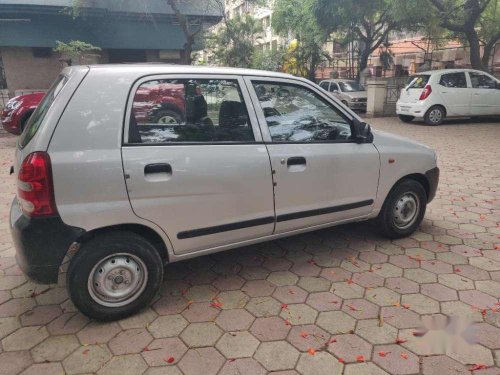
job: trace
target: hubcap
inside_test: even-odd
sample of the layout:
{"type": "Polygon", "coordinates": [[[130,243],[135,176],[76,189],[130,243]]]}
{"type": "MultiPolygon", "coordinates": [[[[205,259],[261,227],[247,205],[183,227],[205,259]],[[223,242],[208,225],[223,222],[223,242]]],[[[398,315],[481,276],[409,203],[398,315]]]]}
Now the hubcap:
{"type": "Polygon", "coordinates": [[[429,118],[432,123],[437,123],[441,120],[442,116],[442,114],[440,110],[438,109],[433,109],[429,114],[429,118]]]}
{"type": "Polygon", "coordinates": [[[401,229],[405,229],[413,225],[416,220],[418,216],[419,208],[420,204],[419,199],[415,194],[411,193],[405,193],[399,198],[394,207],[394,223],[397,228],[401,229]]]}
{"type": "Polygon", "coordinates": [[[126,305],[138,298],[143,291],[147,283],[148,276],[146,267],[143,261],[139,258],[131,254],[125,253],[120,253],[109,256],[103,259],[93,267],[88,279],[88,289],[91,296],[96,302],[104,306],[111,307],[117,307],[126,305]]]}
{"type": "Polygon", "coordinates": [[[163,116],[158,119],[158,123],[161,124],[167,124],[174,125],[178,124],[178,123],[177,119],[172,116],[166,115],[167,116],[163,116]]]}

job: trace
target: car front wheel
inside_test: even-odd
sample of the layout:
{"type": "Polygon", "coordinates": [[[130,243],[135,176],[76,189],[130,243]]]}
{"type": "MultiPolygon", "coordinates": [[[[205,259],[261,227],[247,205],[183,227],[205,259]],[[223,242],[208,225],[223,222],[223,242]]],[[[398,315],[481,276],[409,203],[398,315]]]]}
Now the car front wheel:
{"type": "Polygon", "coordinates": [[[67,286],[72,301],[79,310],[88,317],[103,321],[117,320],[130,316],[149,304],[161,286],[163,275],[163,262],[156,248],[144,238],[134,233],[121,231],[107,233],[97,236],[83,243],[80,249],[72,259],[67,273],[67,286]]]}
{"type": "Polygon", "coordinates": [[[391,191],[385,201],[378,218],[378,227],[384,236],[394,239],[405,237],[411,235],[419,226],[425,214],[427,201],[427,195],[425,189],[419,182],[410,179],[406,179],[397,184],[391,191]]]}

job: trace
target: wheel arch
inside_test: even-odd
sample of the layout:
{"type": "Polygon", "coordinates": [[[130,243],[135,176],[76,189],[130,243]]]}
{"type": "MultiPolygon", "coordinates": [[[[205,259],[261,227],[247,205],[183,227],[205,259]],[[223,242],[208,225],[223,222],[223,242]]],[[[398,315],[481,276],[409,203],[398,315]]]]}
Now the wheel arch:
{"type": "Polygon", "coordinates": [[[430,106],[425,113],[426,114],[433,108],[438,107],[442,108],[444,112],[444,116],[446,117],[448,113],[446,106],[442,104],[435,104],[431,106],[430,106]]]}
{"type": "Polygon", "coordinates": [[[429,197],[430,191],[430,183],[428,179],[424,174],[418,173],[412,173],[414,174],[409,174],[402,177],[394,183],[392,187],[386,197],[384,201],[385,204],[385,202],[397,185],[403,181],[404,180],[413,180],[420,183],[423,187],[426,193],[426,196],[429,197]]]}

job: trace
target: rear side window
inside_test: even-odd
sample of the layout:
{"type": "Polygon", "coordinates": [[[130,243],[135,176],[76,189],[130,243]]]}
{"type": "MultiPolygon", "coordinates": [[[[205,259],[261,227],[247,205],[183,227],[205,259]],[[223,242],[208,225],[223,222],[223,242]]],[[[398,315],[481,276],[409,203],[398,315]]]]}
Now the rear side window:
{"type": "Polygon", "coordinates": [[[467,86],[466,77],[464,72],[458,72],[456,73],[451,73],[443,74],[440,79],[439,84],[445,87],[454,88],[467,88],[467,86]]]}
{"type": "Polygon", "coordinates": [[[410,89],[421,89],[425,87],[429,81],[430,75],[420,75],[410,76],[407,82],[407,88],[410,89]]]}
{"type": "Polygon", "coordinates": [[[174,80],[153,80],[142,83],[138,88],[134,96],[129,125],[129,143],[154,144],[162,144],[192,142],[250,142],[255,140],[245,103],[237,80],[213,79],[176,79],[174,80]]]}
{"type": "Polygon", "coordinates": [[[65,75],[60,75],[54,82],[28,121],[22,134],[19,140],[19,147],[24,148],[31,140],[35,135],[40,127],[46,115],[55,99],[66,83],[68,79],[65,75]]]}

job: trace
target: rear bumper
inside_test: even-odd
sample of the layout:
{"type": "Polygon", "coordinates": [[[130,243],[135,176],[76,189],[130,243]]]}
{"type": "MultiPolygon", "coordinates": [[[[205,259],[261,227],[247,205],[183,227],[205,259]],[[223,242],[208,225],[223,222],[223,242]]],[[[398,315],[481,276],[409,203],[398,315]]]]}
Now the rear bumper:
{"type": "Polygon", "coordinates": [[[439,181],[439,176],[440,172],[438,167],[436,167],[426,172],[425,175],[429,183],[429,187],[428,202],[431,202],[434,198],[435,197],[439,181]]]}
{"type": "Polygon", "coordinates": [[[12,238],[16,249],[16,259],[19,266],[26,275],[35,281],[41,283],[53,283],[57,282],[59,268],[63,260],[70,245],[78,239],[85,231],[82,229],[69,226],[63,223],[59,216],[42,218],[30,218],[24,215],[20,209],[16,197],[11,205],[10,218],[10,225],[12,238]]]}
{"type": "Polygon", "coordinates": [[[410,103],[400,102],[398,101],[396,105],[396,114],[399,115],[403,115],[410,116],[418,118],[423,118],[428,108],[427,107],[424,103],[420,102],[414,103],[410,103]]]}

